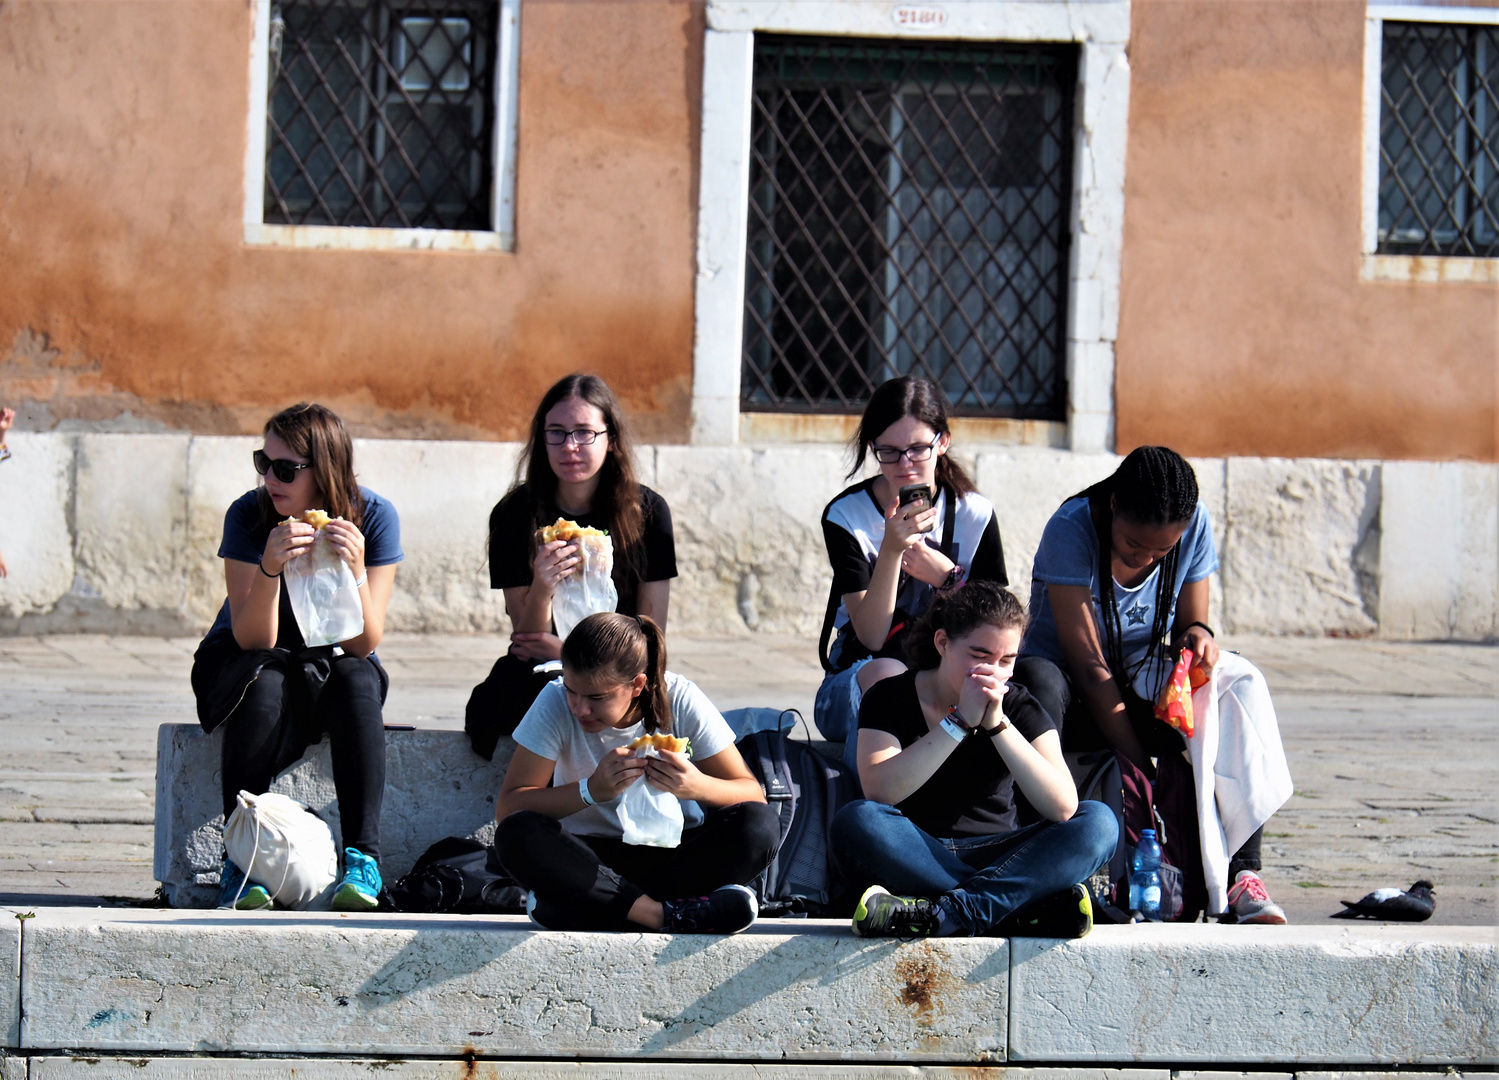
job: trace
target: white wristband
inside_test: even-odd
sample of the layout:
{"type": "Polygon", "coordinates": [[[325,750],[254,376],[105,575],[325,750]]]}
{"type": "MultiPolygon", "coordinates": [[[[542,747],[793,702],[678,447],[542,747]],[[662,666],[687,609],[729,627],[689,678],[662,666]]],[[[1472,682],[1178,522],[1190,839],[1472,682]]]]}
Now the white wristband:
{"type": "Polygon", "coordinates": [[[944,717],[939,726],[942,730],[957,742],[962,743],[966,738],[969,732],[957,724],[949,717],[944,717]]]}
{"type": "Polygon", "coordinates": [[[589,778],[585,777],[579,781],[579,793],[586,807],[595,805],[595,801],[590,792],[588,786],[589,778]]]}
{"type": "Polygon", "coordinates": [[[356,589],[363,587],[367,582],[367,570],[366,573],[359,578],[355,583],[356,589]]]}

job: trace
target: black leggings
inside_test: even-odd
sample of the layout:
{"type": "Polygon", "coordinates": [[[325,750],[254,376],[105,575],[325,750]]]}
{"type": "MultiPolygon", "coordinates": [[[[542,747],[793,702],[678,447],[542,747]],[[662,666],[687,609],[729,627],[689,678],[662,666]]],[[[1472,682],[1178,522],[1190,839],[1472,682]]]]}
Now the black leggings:
{"type": "Polygon", "coordinates": [[[569,929],[592,930],[640,929],[626,918],[635,901],[644,894],[658,901],[700,896],[727,884],[747,884],[768,865],[779,836],[778,815],[764,804],[746,802],[708,811],[704,823],[684,831],[680,845],[670,849],[628,845],[614,837],[576,836],[564,830],[561,821],[536,811],[520,811],[505,818],[496,829],[495,846],[501,862],[516,881],[534,892],[538,901],[565,915],[569,929]]]}
{"type": "MultiPolygon", "coordinates": [[[[1062,666],[1039,656],[1026,656],[1017,661],[1012,681],[1026,688],[1057,723],[1065,751],[1072,752],[1108,749],[1109,744],[1080,695],[1075,695],[1071,676],[1062,666]]],[[[1123,695],[1130,724],[1146,753],[1153,757],[1179,753],[1186,747],[1181,733],[1155,718],[1152,705],[1131,692],[1123,695]]],[[[1230,861],[1229,876],[1230,884],[1241,869],[1261,870],[1263,826],[1249,837],[1230,861]]]]}
{"type": "Polygon", "coordinates": [[[224,722],[222,785],[226,821],[236,806],[237,793],[242,789],[258,794],[267,791],[276,775],[299,759],[326,731],[328,735],[344,845],[379,859],[379,827],[385,782],[385,737],[382,712],[382,682],[374,661],[345,654],[333,660],[331,674],[307,723],[297,724],[290,700],[292,689],[285,662],[270,661],[247,687],[242,700],[224,722]]]}

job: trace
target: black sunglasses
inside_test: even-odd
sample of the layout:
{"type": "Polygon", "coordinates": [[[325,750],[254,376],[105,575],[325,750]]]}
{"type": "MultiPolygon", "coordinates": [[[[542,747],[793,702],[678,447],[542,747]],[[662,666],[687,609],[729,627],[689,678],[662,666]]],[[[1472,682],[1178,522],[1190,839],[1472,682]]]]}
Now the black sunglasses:
{"type": "Polygon", "coordinates": [[[258,449],[253,452],[252,458],[255,470],[261,477],[272,471],[281,483],[292,483],[295,479],[298,471],[313,467],[309,464],[305,464],[285,459],[270,459],[263,449],[258,449]]]}

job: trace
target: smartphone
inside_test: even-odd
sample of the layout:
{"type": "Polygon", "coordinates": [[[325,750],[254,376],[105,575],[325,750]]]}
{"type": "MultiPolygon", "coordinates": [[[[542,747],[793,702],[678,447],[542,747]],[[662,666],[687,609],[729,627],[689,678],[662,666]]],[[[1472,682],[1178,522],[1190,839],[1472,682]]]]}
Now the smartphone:
{"type": "MultiPolygon", "coordinates": [[[[901,509],[909,508],[911,513],[919,513],[933,507],[933,493],[930,485],[924,484],[905,485],[899,489],[898,504],[901,509]]],[[[931,531],[935,524],[922,531],[931,531]]]]}

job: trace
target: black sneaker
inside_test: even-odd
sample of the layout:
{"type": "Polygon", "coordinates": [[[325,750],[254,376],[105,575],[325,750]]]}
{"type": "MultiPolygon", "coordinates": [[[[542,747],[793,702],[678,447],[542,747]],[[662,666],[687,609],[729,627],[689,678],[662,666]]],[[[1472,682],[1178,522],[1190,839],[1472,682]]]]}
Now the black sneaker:
{"type": "Polygon", "coordinates": [[[892,937],[915,938],[929,936],[936,933],[939,917],[933,902],[924,898],[895,897],[880,885],[868,888],[861,897],[852,920],[852,929],[856,935],[866,937],[892,937]]]}
{"type": "Polygon", "coordinates": [[[733,884],[721,887],[707,896],[662,902],[665,916],[661,932],[683,934],[734,934],[742,931],[754,923],[758,914],[758,902],[753,891],[742,885],[733,884]]]}
{"type": "Polygon", "coordinates": [[[1092,905],[1087,887],[1079,883],[1070,889],[1036,900],[1002,920],[994,932],[995,936],[1075,939],[1085,937],[1094,925],[1092,905]]]}

